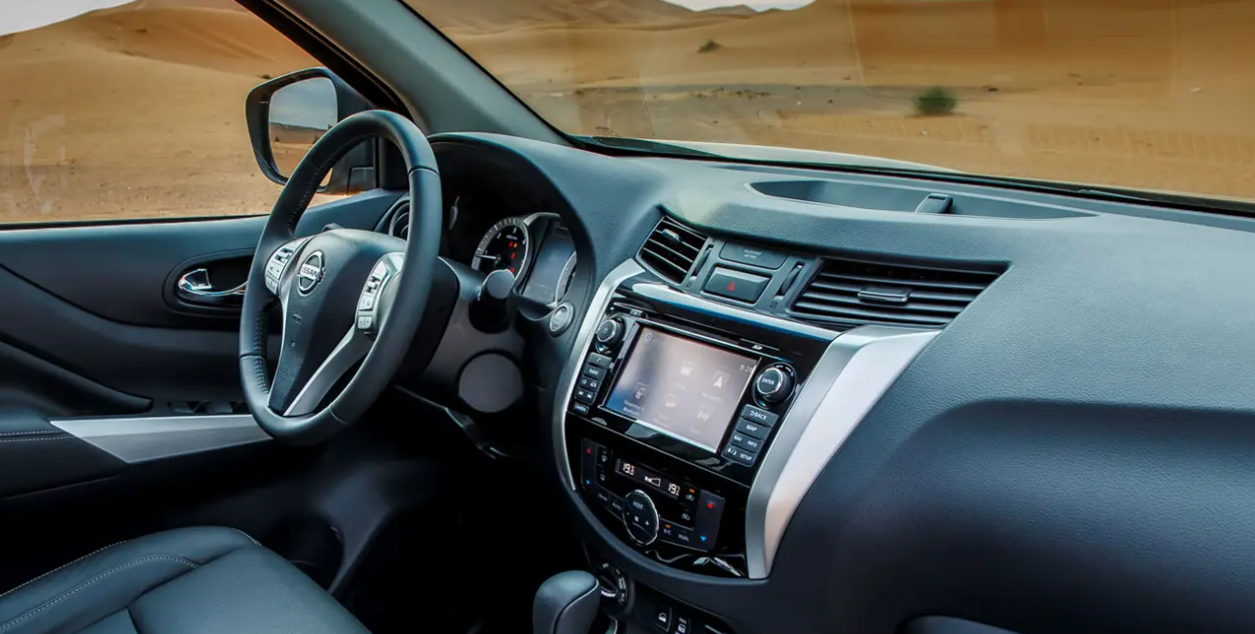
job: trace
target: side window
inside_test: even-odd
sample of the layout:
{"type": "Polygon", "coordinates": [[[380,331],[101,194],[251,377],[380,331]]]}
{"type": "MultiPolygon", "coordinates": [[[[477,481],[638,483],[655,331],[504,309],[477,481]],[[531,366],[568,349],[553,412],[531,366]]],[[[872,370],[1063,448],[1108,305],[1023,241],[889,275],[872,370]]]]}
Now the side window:
{"type": "Polygon", "coordinates": [[[260,172],[251,149],[244,111],[245,97],[253,86],[273,77],[318,64],[310,56],[233,0],[138,1],[120,5],[117,0],[78,0],[71,2],[19,2],[0,13],[0,224],[222,216],[268,212],[280,189],[260,172]]]}

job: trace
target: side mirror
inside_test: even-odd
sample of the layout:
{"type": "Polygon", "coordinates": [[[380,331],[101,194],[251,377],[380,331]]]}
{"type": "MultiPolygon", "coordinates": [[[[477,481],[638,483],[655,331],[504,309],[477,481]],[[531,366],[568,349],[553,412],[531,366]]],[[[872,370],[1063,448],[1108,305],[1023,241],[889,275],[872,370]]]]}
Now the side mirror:
{"type": "MultiPolygon", "coordinates": [[[[353,114],[369,109],[370,103],[326,68],[309,68],[278,77],[256,86],[249,94],[246,101],[246,116],[254,153],[261,171],[272,181],[283,184],[311,147],[329,129],[341,120],[353,114]]],[[[319,192],[332,194],[349,194],[372,189],[376,185],[374,140],[368,140],[350,151],[334,165],[319,192]]]]}

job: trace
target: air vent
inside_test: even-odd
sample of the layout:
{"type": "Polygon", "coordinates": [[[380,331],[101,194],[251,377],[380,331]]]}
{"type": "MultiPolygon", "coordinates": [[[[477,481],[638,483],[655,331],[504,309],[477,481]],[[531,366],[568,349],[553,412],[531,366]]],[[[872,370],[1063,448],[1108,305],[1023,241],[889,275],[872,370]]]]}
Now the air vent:
{"type": "Polygon", "coordinates": [[[819,273],[802,292],[789,311],[800,320],[826,325],[832,324],[853,326],[873,324],[938,327],[946,325],[970,303],[998,276],[993,273],[949,270],[842,260],[825,260],[819,273]]]}
{"type": "Polygon", "coordinates": [[[639,257],[644,265],[660,276],[674,283],[682,283],[706,241],[705,237],[665,217],[650,235],[640,250],[639,257]]]}

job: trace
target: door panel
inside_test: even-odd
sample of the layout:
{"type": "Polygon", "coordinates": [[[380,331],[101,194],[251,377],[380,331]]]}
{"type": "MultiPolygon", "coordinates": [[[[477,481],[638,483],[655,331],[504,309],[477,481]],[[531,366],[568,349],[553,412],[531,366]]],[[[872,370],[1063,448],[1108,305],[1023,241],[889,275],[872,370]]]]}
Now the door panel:
{"type": "MultiPolygon", "coordinates": [[[[7,309],[0,312],[0,340],[111,389],[156,401],[240,400],[237,359],[238,316],[195,314],[184,307],[168,303],[173,283],[189,263],[219,256],[236,257],[253,249],[266,217],[240,219],[0,231],[0,296],[7,298],[7,309]]],[[[399,194],[395,192],[371,192],[311,209],[298,225],[298,234],[308,235],[331,223],[352,228],[374,229],[399,194]]]]}
{"type": "MultiPolygon", "coordinates": [[[[114,477],[136,464],[158,460],[176,462],[268,439],[242,407],[238,362],[238,307],[201,307],[180,299],[174,285],[188,271],[206,267],[223,285],[244,279],[266,216],[233,219],[0,230],[0,380],[0,465],[0,499],[114,477]]],[[[297,235],[310,235],[333,223],[346,228],[376,229],[401,193],[378,190],[309,209],[297,229],[297,235]]]]}
{"type": "MultiPolygon", "coordinates": [[[[205,316],[171,301],[176,278],[195,264],[252,254],[266,219],[265,215],[245,218],[162,223],[95,225],[61,228],[19,229],[0,231],[0,267],[58,298],[97,316],[123,324],[171,328],[236,329],[235,316],[205,316]]],[[[378,190],[309,209],[297,229],[300,235],[313,234],[332,222],[347,228],[373,229],[400,193],[378,190]]]]}

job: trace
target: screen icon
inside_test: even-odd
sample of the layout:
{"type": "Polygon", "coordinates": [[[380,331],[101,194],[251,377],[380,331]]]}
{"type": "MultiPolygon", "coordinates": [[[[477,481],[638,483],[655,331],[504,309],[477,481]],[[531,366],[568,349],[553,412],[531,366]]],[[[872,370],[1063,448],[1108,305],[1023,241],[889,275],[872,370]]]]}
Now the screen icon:
{"type": "Polygon", "coordinates": [[[730,376],[727,372],[717,371],[714,376],[713,386],[718,389],[722,389],[726,383],[730,380],[730,376]]]}
{"type": "Polygon", "coordinates": [[[644,478],[646,483],[660,488],[662,487],[662,478],[658,476],[645,475],[644,478]]]}
{"type": "Polygon", "coordinates": [[[675,409],[678,405],[678,397],[672,393],[667,393],[664,399],[664,406],[669,409],[675,409]]]}
{"type": "Polygon", "coordinates": [[[639,401],[644,399],[648,391],[648,385],[643,383],[637,383],[635,388],[633,392],[633,400],[639,401]]]}
{"type": "Polygon", "coordinates": [[[692,375],[696,368],[696,364],[691,361],[682,361],[681,366],[680,372],[681,376],[687,377],[692,375]]]}
{"type": "Polygon", "coordinates": [[[712,411],[710,407],[704,406],[700,406],[697,412],[696,417],[697,421],[702,422],[707,422],[711,419],[712,411]]]}

